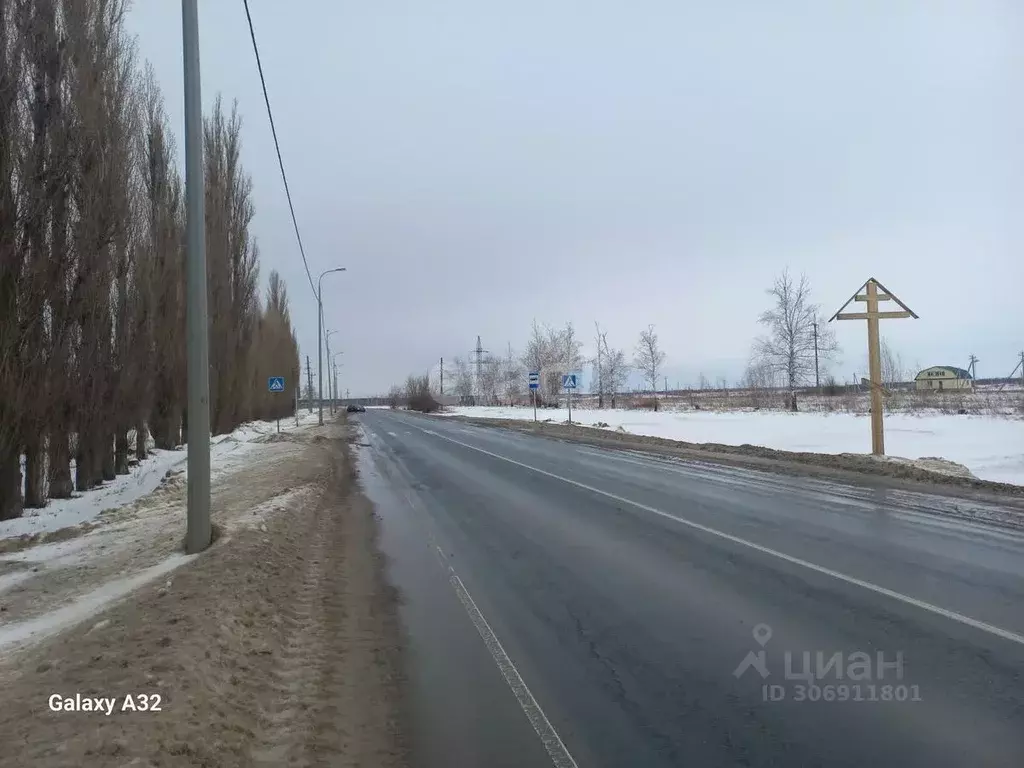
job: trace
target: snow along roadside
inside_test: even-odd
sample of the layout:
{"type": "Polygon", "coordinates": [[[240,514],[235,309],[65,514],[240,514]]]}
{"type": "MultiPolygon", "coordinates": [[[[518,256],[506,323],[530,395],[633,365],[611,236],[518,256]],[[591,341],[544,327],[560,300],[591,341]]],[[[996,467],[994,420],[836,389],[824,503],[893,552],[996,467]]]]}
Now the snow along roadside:
{"type": "MultiPolygon", "coordinates": [[[[129,472],[84,493],[76,493],[71,499],[52,499],[43,509],[26,509],[21,517],[0,522],[0,539],[48,534],[62,529],[89,523],[105,512],[125,506],[147,496],[159,487],[169,473],[183,469],[187,462],[187,450],[164,450],[151,448],[149,457],[134,467],[129,472]]],[[[211,441],[211,471],[214,476],[223,471],[228,471],[244,458],[250,447],[276,435],[277,421],[263,421],[243,424],[231,433],[213,437],[211,441]]],[[[318,414],[303,411],[300,415],[298,428],[294,418],[281,419],[282,435],[304,429],[316,423],[318,414]]]]}
{"type": "MultiPolygon", "coordinates": [[[[76,538],[0,555],[0,649],[6,650],[35,642],[84,620],[147,583],[163,576],[192,560],[181,553],[186,517],[185,475],[182,471],[168,475],[152,493],[127,505],[100,514],[88,530],[76,538]]],[[[301,458],[319,428],[302,428],[287,434],[249,441],[245,451],[233,451],[217,466],[212,485],[212,518],[224,537],[246,528],[262,528],[264,518],[289,505],[303,503],[311,491],[315,471],[304,467],[301,458]]]]}

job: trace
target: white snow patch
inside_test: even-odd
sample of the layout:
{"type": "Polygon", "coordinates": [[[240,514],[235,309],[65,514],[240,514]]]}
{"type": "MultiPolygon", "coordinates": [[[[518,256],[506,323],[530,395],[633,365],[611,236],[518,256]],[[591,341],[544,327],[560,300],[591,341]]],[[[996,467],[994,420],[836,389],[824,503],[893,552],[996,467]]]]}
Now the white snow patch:
{"type": "Polygon", "coordinates": [[[96,534],[88,534],[72,539],[34,546],[18,551],[0,555],[0,562],[46,563],[52,566],[57,565],[65,566],[74,564],[82,559],[82,555],[87,551],[95,548],[96,540],[96,534]]]}
{"type": "MultiPolygon", "coordinates": [[[[609,430],[695,443],[748,444],[787,451],[833,454],[867,454],[870,450],[870,429],[868,416],[842,413],[734,412],[660,412],[633,410],[578,410],[573,408],[572,421],[587,427],[603,421],[609,430]]],[[[965,466],[979,479],[1024,485],[1024,420],[989,416],[887,414],[885,418],[886,451],[890,456],[916,460],[937,457],[965,466]]],[[[446,414],[483,418],[533,420],[533,409],[528,407],[451,407],[446,414]]],[[[538,409],[539,421],[566,422],[569,414],[566,409],[538,409]]]]}
{"type": "Polygon", "coordinates": [[[311,495],[315,489],[312,485],[304,485],[284,492],[266,501],[251,508],[248,514],[233,521],[231,527],[257,527],[264,532],[267,528],[262,524],[269,516],[282,511],[311,495]]]}
{"type": "Polygon", "coordinates": [[[194,559],[196,555],[176,554],[151,567],[125,578],[110,581],[98,588],[75,599],[72,603],[38,617],[0,628],[0,648],[23,642],[30,639],[37,640],[84,621],[106,606],[156,578],[173,570],[194,559]]]}
{"type": "Polygon", "coordinates": [[[26,569],[4,574],[0,574],[0,594],[12,588],[22,582],[33,578],[34,574],[30,569],[26,569]]]}
{"type": "Polygon", "coordinates": [[[52,499],[43,509],[26,509],[22,517],[0,522],[0,538],[47,532],[80,524],[94,519],[105,509],[127,505],[155,490],[168,470],[183,464],[188,456],[184,451],[166,451],[154,450],[151,456],[132,469],[130,474],[121,476],[94,489],[67,499],[52,499]]]}
{"type": "MultiPolygon", "coordinates": [[[[26,509],[22,517],[0,522],[0,539],[49,532],[94,520],[104,510],[118,508],[130,504],[154,491],[169,471],[185,470],[187,459],[187,449],[172,451],[153,449],[150,456],[132,469],[130,473],[70,499],[53,499],[42,509],[26,509]]],[[[277,432],[277,421],[260,421],[243,424],[230,434],[216,436],[211,439],[211,476],[215,478],[232,471],[247,460],[248,454],[263,444],[259,440],[277,432]]],[[[318,415],[315,409],[312,414],[305,412],[300,413],[298,427],[294,416],[280,419],[280,432],[285,433],[317,424],[318,415]]]]}

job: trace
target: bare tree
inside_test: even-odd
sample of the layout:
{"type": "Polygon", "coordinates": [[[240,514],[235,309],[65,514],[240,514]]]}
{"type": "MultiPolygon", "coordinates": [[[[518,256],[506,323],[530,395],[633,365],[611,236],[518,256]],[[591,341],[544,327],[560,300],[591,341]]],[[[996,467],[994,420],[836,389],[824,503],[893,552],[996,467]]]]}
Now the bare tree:
{"type": "Polygon", "coordinates": [[[617,395],[625,389],[631,369],[624,350],[611,347],[607,341],[607,334],[602,332],[600,342],[602,352],[601,357],[603,370],[602,377],[602,385],[610,399],[611,407],[615,409],[617,395]]]}
{"type": "Polygon", "coordinates": [[[504,392],[510,406],[515,404],[516,400],[521,397],[525,375],[517,357],[510,346],[507,356],[503,359],[504,392]]]}
{"type": "Polygon", "coordinates": [[[529,370],[539,372],[540,376],[538,396],[542,399],[557,397],[560,382],[552,389],[551,371],[556,367],[557,354],[550,341],[552,334],[551,329],[546,326],[542,328],[535,319],[533,324],[523,357],[523,362],[529,370]]]}
{"type": "Polygon", "coordinates": [[[390,389],[387,398],[389,407],[393,409],[399,408],[405,395],[402,387],[394,384],[390,389]]]}
{"type": "MultiPolygon", "coordinates": [[[[159,447],[175,447],[185,420],[183,221],[181,189],[168,121],[152,73],[140,78],[134,39],[124,29],[128,0],[0,0],[0,392],[0,520],[20,514],[23,499],[35,507],[127,472],[133,431],[136,459],[144,460],[149,431],[159,447]],[[19,457],[23,452],[27,464],[23,489],[19,457]]],[[[246,418],[269,418],[292,406],[289,397],[269,397],[258,380],[268,369],[297,383],[299,361],[282,282],[272,275],[266,308],[261,305],[257,289],[258,252],[248,230],[251,219],[250,183],[240,164],[240,118],[224,116],[219,101],[207,123],[207,235],[211,290],[215,425],[225,431],[246,418]]]]}
{"type": "Polygon", "coordinates": [[[23,430],[24,402],[28,395],[21,358],[23,353],[23,329],[19,317],[19,305],[24,286],[21,282],[22,261],[19,243],[23,212],[19,163],[26,141],[24,112],[20,98],[23,73],[23,37],[14,26],[17,4],[9,0],[0,0],[0,386],[5,395],[0,399],[0,520],[16,517],[22,513],[22,479],[20,467],[20,438],[23,430]]]}
{"type": "Polygon", "coordinates": [[[556,400],[562,388],[562,375],[579,370],[583,366],[582,345],[576,335],[573,325],[569,323],[559,329],[539,325],[535,320],[532,327],[532,333],[523,356],[523,362],[529,369],[540,373],[540,397],[545,400],[556,400]]]}
{"type": "Polygon", "coordinates": [[[429,374],[420,376],[416,375],[409,375],[405,388],[405,393],[409,409],[427,413],[434,412],[440,408],[440,404],[436,401],[431,392],[429,374]]]}
{"type": "Polygon", "coordinates": [[[797,411],[796,390],[813,376],[815,364],[815,327],[817,323],[817,355],[822,360],[830,360],[840,351],[833,331],[822,319],[819,306],[811,302],[810,283],[804,274],[795,282],[787,269],[777,276],[773,286],[766,292],[773,298],[773,306],[761,314],[758,321],[768,329],[768,335],[755,340],[752,356],[757,363],[768,367],[780,375],[789,390],[789,409],[797,411]]]}
{"type": "Polygon", "coordinates": [[[585,362],[582,353],[582,343],[577,337],[573,326],[570,322],[557,332],[552,341],[557,351],[559,365],[562,369],[559,373],[571,373],[580,370],[585,362]]]}
{"type": "Polygon", "coordinates": [[[474,377],[466,360],[460,357],[456,357],[452,360],[453,380],[452,388],[456,395],[465,399],[471,398],[474,394],[474,377]]]}
{"type": "Polygon", "coordinates": [[[210,291],[211,426],[214,434],[229,432],[253,415],[250,383],[252,338],[258,315],[258,249],[248,230],[255,212],[251,199],[252,181],[241,165],[241,120],[235,104],[229,117],[225,114],[220,97],[215,100],[212,114],[205,120],[204,131],[206,190],[206,230],[210,291]]]}
{"type": "Polygon", "coordinates": [[[655,410],[658,410],[657,387],[661,370],[666,357],[665,353],[660,349],[658,337],[653,324],[640,333],[640,338],[637,344],[634,362],[654,396],[655,402],[655,410]]]}
{"type": "MultiPolygon", "coordinates": [[[[148,265],[140,287],[140,308],[138,322],[146,326],[142,333],[150,336],[150,343],[143,353],[151,370],[148,412],[144,415],[157,448],[172,449],[180,444],[184,404],[185,358],[184,332],[185,328],[182,181],[176,169],[174,145],[162,96],[156,84],[152,68],[147,67],[145,86],[145,124],[139,140],[145,145],[140,153],[140,174],[143,179],[145,211],[142,215],[143,234],[140,247],[145,250],[143,261],[148,265]]],[[[140,459],[145,457],[144,435],[139,433],[136,452],[140,459]]]]}
{"type": "Polygon", "coordinates": [[[882,382],[886,387],[890,387],[903,383],[907,377],[907,371],[903,363],[901,355],[895,353],[885,337],[880,338],[880,357],[882,382]]]}
{"type": "Polygon", "coordinates": [[[770,404],[778,384],[779,376],[773,367],[763,361],[754,359],[749,362],[740,386],[748,391],[755,405],[762,408],[770,404]]]}
{"type": "Polygon", "coordinates": [[[496,402],[503,385],[503,368],[502,359],[489,354],[481,362],[478,378],[479,393],[483,404],[491,404],[496,402]]]}
{"type": "Polygon", "coordinates": [[[260,315],[254,336],[253,357],[255,361],[255,377],[251,385],[254,395],[255,415],[260,418],[275,419],[291,414],[294,407],[295,390],[299,383],[300,369],[297,343],[292,329],[287,288],[279,273],[272,271],[269,276],[264,307],[260,315]],[[280,393],[271,393],[266,390],[266,381],[273,376],[285,376],[286,390],[280,393]]]}
{"type": "Polygon", "coordinates": [[[592,361],[593,367],[593,373],[591,387],[592,391],[596,391],[598,395],[598,405],[599,409],[604,409],[604,396],[605,392],[604,383],[604,379],[602,339],[602,334],[599,323],[595,320],[595,342],[596,354],[592,361]]]}
{"type": "Polygon", "coordinates": [[[607,339],[607,332],[601,330],[599,325],[595,323],[596,334],[595,341],[597,352],[592,361],[593,365],[593,384],[599,397],[599,407],[603,408],[606,397],[614,409],[617,394],[623,390],[628,379],[630,368],[623,350],[614,348],[609,345],[607,339]]]}

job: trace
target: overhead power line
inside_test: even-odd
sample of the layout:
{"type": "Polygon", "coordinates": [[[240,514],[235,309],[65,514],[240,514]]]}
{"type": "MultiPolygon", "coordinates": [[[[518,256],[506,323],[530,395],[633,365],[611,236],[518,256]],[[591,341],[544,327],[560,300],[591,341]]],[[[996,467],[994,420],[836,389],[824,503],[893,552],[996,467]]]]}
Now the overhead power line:
{"type": "Polygon", "coordinates": [[[300,253],[314,298],[317,294],[306,257],[296,217],[279,143],[266,85],[265,79],[249,6],[248,0],[243,0],[246,15],[264,97],[281,174],[300,253]]]}

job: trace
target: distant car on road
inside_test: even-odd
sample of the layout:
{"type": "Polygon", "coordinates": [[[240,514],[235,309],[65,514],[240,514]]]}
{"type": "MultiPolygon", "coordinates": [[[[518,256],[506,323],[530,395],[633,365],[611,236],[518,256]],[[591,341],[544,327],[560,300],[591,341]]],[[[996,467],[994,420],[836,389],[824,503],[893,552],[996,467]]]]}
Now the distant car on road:
{"type": "Polygon", "coordinates": [[[365,413],[365,407],[361,405],[354,404],[350,404],[347,408],[347,413],[365,413]]]}

